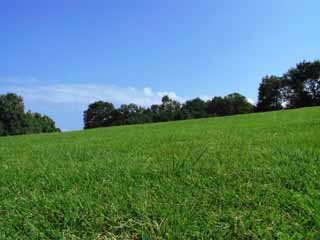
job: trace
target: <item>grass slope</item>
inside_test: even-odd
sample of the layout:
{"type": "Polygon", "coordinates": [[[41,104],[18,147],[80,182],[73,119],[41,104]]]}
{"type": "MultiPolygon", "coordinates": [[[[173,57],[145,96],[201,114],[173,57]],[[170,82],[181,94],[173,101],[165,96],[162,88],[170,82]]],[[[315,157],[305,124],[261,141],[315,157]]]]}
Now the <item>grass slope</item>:
{"type": "Polygon", "coordinates": [[[176,122],[117,127],[58,134],[6,137],[0,139],[0,238],[7,239],[206,239],[219,239],[313,239],[320,236],[320,107],[293,110],[176,122]]]}

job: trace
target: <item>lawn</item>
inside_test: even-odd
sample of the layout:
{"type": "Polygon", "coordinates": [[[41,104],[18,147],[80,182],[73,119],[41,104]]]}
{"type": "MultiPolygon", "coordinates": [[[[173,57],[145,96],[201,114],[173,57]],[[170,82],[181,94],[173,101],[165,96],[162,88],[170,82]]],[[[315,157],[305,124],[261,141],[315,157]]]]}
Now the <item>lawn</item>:
{"type": "Polygon", "coordinates": [[[315,239],[320,237],[320,107],[293,110],[162,123],[103,128],[74,132],[6,137],[0,138],[0,239],[315,239]]]}

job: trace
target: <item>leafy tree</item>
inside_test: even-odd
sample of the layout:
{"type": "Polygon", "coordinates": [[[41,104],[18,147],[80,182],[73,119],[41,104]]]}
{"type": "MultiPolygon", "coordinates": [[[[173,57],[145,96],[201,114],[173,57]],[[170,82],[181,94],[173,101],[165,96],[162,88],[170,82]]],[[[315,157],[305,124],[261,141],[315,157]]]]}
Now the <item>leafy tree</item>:
{"type": "Polygon", "coordinates": [[[0,95],[0,122],[2,122],[2,135],[14,135],[21,134],[25,133],[26,123],[25,119],[24,106],[22,97],[20,97],[13,93],[9,93],[4,95],[0,95]]]}
{"type": "Polygon", "coordinates": [[[128,104],[122,104],[118,110],[119,114],[119,120],[118,120],[121,125],[130,124],[132,124],[136,122],[135,119],[135,115],[138,110],[138,106],[136,104],[132,104],[126,105],[128,104]]]}
{"type": "Polygon", "coordinates": [[[228,109],[227,104],[223,97],[214,97],[210,102],[209,100],[207,104],[208,106],[208,114],[213,116],[217,115],[218,116],[223,116],[228,114],[228,109]]]}
{"type": "Polygon", "coordinates": [[[13,135],[30,133],[34,133],[51,132],[60,131],[60,129],[56,128],[55,123],[52,119],[47,116],[37,113],[33,113],[29,111],[25,114],[24,109],[23,98],[13,93],[9,93],[4,95],[0,95],[0,136],[9,135],[13,135]]]}
{"type": "Polygon", "coordinates": [[[30,111],[29,111],[25,114],[26,118],[27,126],[26,133],[47,133],[60,131],[60,129],[56,128],[55,123],[52,119],[45,115],[41,115],[40,113],[34,113],[30,111]]]}
{"type": "Polygon", "coordinates": [[[283,88],[284,95],[287,102],[288,107],[301,107],[319,105],[320,103],[320,61],[316,61],[312,62],[303,61],[294,68],[289,69],[287,73],[283,77],[284,81],[283,88]]]}
{"type": "Polygon", "coordinates": [[[196,98],[188,101],[187,100],[183,107],[183,111],[186,115],[187,114],[186,118],[200,118],[208,116],[207,111],[207,103],[201,99],[200,98],[196,98]]]}
{"type": "Polygon", "coordinates": [[[181,113],[181,104],[177,101],[169,98],[169,96],[165,95],[167,96],[163,96],[162,101],[162,103],[159,108],[160,110],[160,121],[166,121],[179,120],[183,118],[182,114],[181,113]]]}
{"type": "Polygon", "coordinates": [[[282,108],[282,97],[281,88],[282,82],[281,78],[272,75],[271,77],[267,76],[263,78],[261,83],[260,83],[258,96],[257,111],[266,111],[277,110],[282,108]]]}
{"type": "Polygon", "coordinates": [[[26,120],[28,128],[26,132],[29,133],[41,133],[42,131],[42,126],[39,120],[38,122],[39,117],[40,119],[40,114],[38,113],[33,113],[30,111],[29,110],[26,114],[26,120]]]}
{"type": "Polygon", "coordinates": [[[248,113],[253,112],[253,105],[249,103],[245,97],[238,93],[233,93],[224,97],[224,99],[227,109],[227,115],[238,114],[248,113]]]}
{"type": "Polygon", "coordinates": [[[151,118],[150,112],[148,110],[138,106],[138,105],[132,103],[128,105],[126,104],[121,105],[119,109],[117,111],[119,115],[119,117],[118,121],[120,125],[133,124],[143,123],[152,121],[151,118]]]}
{"type": "Polygon", "coordinates": [[[84,117],[85,129],[91,128],[102,127],[110,126],[114,124],[116,122],[115,119],[116,112],[114,107],[112,103],[100,101],[98,101],[89,105],[87,110],[84,113],[84,117]]]}
{"type": "Polygon", "coordinates": [[[149,110],[151,116],[152,122],[160,122],[162,118],[161,117],[161,110],[159,105],[155,104],[153,104],[149,109],[149,110]]]}

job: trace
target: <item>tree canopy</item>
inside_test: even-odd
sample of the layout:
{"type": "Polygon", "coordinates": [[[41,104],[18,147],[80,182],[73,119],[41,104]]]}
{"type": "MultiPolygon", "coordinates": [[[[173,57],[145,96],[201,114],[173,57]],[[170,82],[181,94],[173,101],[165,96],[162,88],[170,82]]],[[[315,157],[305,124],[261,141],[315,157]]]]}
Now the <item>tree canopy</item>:
{"type": "Polygon", "coordinates": [[[152,105],[148,108],[145,108],[132,103],[127,105],[123,104],[117,110],[112,103],[100,101],[90,104],[84,114],[85,129],[90,128],[102,127],[118,125],[123,125],[143,123],[154,122],[161,122],[197,118],[201,118],[209,116],[219,116],[235,114],[249,113],[253,111],[253,106],[246,99],[246,98],[238,93],[228,94],[225,98],[217,97],[207,102],[199,98],[192,99],[182,103],[167,96],[163,96],[161,103],[152,105]],[[217,99],[221,99],[221,104],[217,102],[217,99]],[[221,107],[223,105],[223,111],[221,111],[221,107]]]}
{"type": "Polygon", "coordinates": [[[320,104],[320,61],[316,61],[312,62],[303,61],[294,68],[289,69],[288,72],[283,75],[283,87],[284,97],[286,100],[289,107],[297,107],[314,106],[320,104]]]}
{"type": "Polygon", "coordinates": [[[320,105],[320,61],[317,60],[312,62],[308,61],[304,61],[291,68],[280,77],[272,75],[264,77],[259,87],[257,110],[262,111],[276,110],[281,109],[283,105],[287,108],[295,108],[320,105]]]}
{"type": "Polygon", "coordinates": [[[281,78],[271,75],[273,76],[267,76],[263,78],[258,90],[258,97],[257,110],[260,111],[265,111],[278,110],[282,108],[282,102],[283,98],[281,92],[281,88],[282,82],[281,78]]]}
{"type": "Polygon", "coordinates": [[[34,113],[30,111],[26,112],[24,110],[23,98],[13,93],[7,93],[9,94],[0,95],[0,136],[15,135],[22,134],[52,132],[60,131],[55,125],[55,123],[52,119],[45,115],[42,115],[38,113],[34,113]]]}

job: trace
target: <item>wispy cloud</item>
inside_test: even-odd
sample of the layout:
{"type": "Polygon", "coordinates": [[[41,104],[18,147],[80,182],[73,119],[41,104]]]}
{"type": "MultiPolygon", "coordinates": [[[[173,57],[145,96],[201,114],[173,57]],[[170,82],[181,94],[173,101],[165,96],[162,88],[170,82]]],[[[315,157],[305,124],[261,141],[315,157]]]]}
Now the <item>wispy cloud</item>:
{"type": "Polygon", "coordinates": [[[6,87],[7,91],[15,92],[22,96],[29,101],[38,101],[61,104],[73,104],[86,105],[94,101],[101,100],[112,102],[116,104],[133,103],[144,106],[147,106],[161,102],[161,98],[165,95],[169,95],[170,98],[183,101],[183,98],[179,97],[173,91],[154,91],[149,87],[145,87],[141,89],[130,87],[122,87],[111,85],[81,84],[55,84],[51,85],[21,86],[14,86],[6,87]]]}
{"type": "Polygon", "coordinates": [[[8,78],[0,78],[0,84],[13,84],[17,85],[26,84],[24,83],[32,84],[39,83],[39,79],[38,81],[37,79],[33,77],[25,78],[16,78],[8,77],[10,78],[6,77],[8,78]]]}
{"type": "MultiPolygon", "coordinates": [[[[183,102],[188,99],[192,99],[189,97],[184,97],[178,96],[174,91],[155,91],[150,87],[147,86],[143,88],[126,87],[122,87],[114,85],[94,84],[44,84],[34,78],[30,78],[22,80],[15,78],[0,79],[0,83],[2,86],[2,91],[10,92],[14,92],[22,96],[28,102],[38,102],[56,104],[70,104],[74,106],[78,106],[83,107],[95,101],[102,100],[111,102],[117,105],[123,104],[134,103],[143,106],[149,106],[153,104],[157,104],[161,102],[161,98],[166,95],[173,99],[183,102]]],[[[200,98],[206,101],[212,99],[213,96],[205,95],[199,95],[200,98]]],[[[248,103],[255,104],[255,100],[251,98],[247,98],[248,103]]]]}
{"type": "Polygon", "coordinates": [[[256,104],[256,101],[254,99],[250,98],[246,98],[248,102],[254,105],[256,104]]]}

